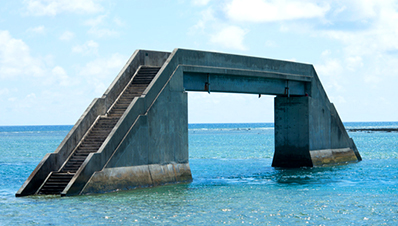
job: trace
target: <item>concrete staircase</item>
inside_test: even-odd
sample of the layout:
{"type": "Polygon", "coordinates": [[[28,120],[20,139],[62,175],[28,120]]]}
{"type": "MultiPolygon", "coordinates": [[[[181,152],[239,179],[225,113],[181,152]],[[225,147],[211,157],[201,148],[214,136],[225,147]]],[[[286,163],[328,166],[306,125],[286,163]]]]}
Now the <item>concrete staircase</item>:
{"type": "Polygon", "coordinates": [[[123,114],[135,96],[136,97],[141,96],[144,91],[152,80],[158,71],[159,71],[160,67],[140,67],[136,75],[131,83],[124,89],[122,93],[115,102],[108,112],[107,117],[112,118],[120,118],[123,114]]]}
{"type": "Polygon", "coordinates": [[[50,173],[38,191],[38,194],[60,194],[64,190],[75,174],[77,174],[79,169],[90,153],[94,153],[98,151],[101,146],[135,97],[141,96],[144,91],[148,86],[161,67],[140,66],[131,80],[108,110],[106,115],[100,115],[69,157],[64,163],[59,171],[50,173]]]}

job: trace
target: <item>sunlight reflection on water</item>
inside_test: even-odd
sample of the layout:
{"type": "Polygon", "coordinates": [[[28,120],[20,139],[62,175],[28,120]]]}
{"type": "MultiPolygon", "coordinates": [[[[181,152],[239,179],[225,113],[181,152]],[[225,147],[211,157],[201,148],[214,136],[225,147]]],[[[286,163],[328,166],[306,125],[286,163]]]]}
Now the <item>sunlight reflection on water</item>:
{"type": "Polygon", "coordinates": [[[0,160],[0,224],[9,225],[59,224],[78,225],[120,225],[143,224],[178,225],[252,224],[287,225],[295,224],[326,225],[342,225],[355,224],[366,225],[397,224],[398,208],[397,176],[398,172],[398,149],[397,145],[398,133],[351,133],[364,160],[354,164],[322,167],[291,169],[270,168],[273,154],[273,130],[244,130],[211,131],[198,133],[189,133],[190,151],[190,164],[194,179],[192,183],[178,184],[104,194],[72,197],[40,196],[14,198],[16,192],[48,150],[54,150],[66,134],[64,130],[49,134],[44,131],[42,135],[0,136],[0,152],[3,156],[0,160]]]}

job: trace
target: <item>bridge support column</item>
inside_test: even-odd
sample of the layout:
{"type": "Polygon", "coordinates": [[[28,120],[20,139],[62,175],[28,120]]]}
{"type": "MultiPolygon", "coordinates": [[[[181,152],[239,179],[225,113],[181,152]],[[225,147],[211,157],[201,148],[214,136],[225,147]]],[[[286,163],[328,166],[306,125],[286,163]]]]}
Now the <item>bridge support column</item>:
{"type": "Polygon", "coordinates": [[[313,166],[309,150],[309,97],[276,97],[274,102],[275,106],[274,110],[275,120],[274,119],[275,127],[275,152],[272,165],[274,167],[290,167],[313,166]]]}
{"type": "Polygon", "coordinates": [[[354,143],[347,133],[333,104],[319,98],[314,98],[307,96],[299,97],[276,97],[274,102],[275,106],[275,152],[272,167],[309,167],[360,161],[361,157],[354,143]]]}

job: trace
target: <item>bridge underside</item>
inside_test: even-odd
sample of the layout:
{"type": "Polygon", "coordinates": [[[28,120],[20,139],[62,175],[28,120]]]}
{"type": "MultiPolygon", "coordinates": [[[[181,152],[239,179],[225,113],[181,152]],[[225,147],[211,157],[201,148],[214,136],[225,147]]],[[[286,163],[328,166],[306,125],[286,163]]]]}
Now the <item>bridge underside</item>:
{"type": "Polygon", "coordinates": [[[102,97],[94,100],[54,153],[47,154],[15,195],[20,196],[36,194],[50,194],[73,195],[114,191],[174,182],[190,181],[192,178],[189,166],[188,139],[187,91],[220,92],[275,95],[275,151],[272,167],[299,167],[361,161],[361,158],[353,141],[348,135],[333,104],[329,100],[312,65],[268,59],[209,52],[179,49],[175,49],[172,53],[141,50],[136,51],[102,97]]]}

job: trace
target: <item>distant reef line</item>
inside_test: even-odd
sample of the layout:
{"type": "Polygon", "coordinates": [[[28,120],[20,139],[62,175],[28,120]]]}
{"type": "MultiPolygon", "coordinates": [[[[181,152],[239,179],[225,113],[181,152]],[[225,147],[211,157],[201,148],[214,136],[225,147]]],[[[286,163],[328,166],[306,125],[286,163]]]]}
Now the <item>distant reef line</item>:
{"type": "Polygon", "coordinates": [[[346,129],[350,132],[398,132],[398,128],[349,128],[351,129],[346,129]]]}

